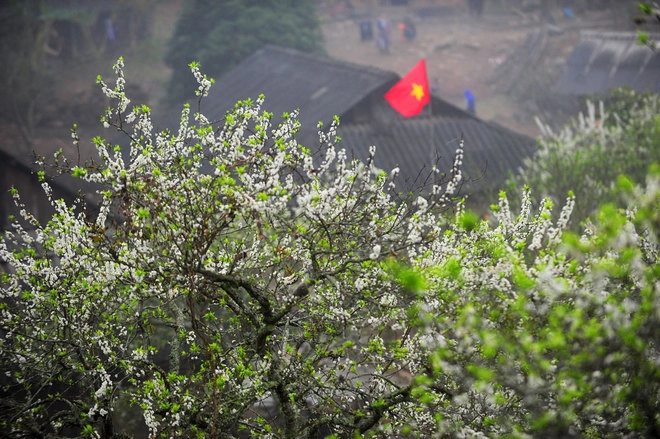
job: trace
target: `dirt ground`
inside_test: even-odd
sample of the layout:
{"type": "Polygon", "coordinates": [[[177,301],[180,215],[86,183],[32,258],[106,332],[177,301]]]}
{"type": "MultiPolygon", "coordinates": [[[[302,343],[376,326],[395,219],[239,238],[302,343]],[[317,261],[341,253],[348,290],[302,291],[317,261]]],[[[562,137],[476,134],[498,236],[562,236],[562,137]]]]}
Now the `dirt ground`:
{"type": "Polygon", "coordinates": [[[483,119],[494,121],[516,131],[534,136],[539,132],[534,116],[555,119],[547,123],[561,122],[561,118],[541,107],[555,105],[560,98],[553,96],[551,86],[561,73],[566,59],[579,39],[579,30],[590,28],[612,30],[617,24],[609,11],[582,11],[570,19],[559,9],[553,11],[554,26],[544,33],[543,41],[532,59],[518,60],[518,50],[534,32],[544,28],[535,12],[525,13],[519,11],[486,9],[480,18],[469,15],[465,2],[442,2],[442,7],[372,7],[329,13],[324,16],[323,29],[327,53],[334,58],[394,71],[403,76],[422,58],[426,59],[429,82],[435,94],[462,108],[466,107],[464,91],[470,89],[476,100],[477,115],[483,119]],[[380,53],[374,41],[360,41],[359,22],[365,20],[375,21],[380,17],[386,18],[389,24],[391,39],[390,55],[380,53]],[[417,36],[413,41],[406,41],[398,25],[407,16],[416,24],[417,36]],[[526,62],[531,65],[510,68],[517,62],[526,62]],[[513,78],[507,76],[513,74],[519,75],[513,78]]]}

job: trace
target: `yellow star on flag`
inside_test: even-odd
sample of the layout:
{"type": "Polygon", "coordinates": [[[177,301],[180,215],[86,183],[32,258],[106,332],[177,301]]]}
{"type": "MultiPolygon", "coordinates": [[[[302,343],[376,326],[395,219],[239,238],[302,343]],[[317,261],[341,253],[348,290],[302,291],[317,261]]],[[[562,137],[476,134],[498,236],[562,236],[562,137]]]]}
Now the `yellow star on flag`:
{"type": "Polygon", "coordinates": [[[412,86],[412,90],[410,94],[415,97],[420,102],[425,93],[424,92],[424,88],[423,86],[413,82],[412,86]]]}

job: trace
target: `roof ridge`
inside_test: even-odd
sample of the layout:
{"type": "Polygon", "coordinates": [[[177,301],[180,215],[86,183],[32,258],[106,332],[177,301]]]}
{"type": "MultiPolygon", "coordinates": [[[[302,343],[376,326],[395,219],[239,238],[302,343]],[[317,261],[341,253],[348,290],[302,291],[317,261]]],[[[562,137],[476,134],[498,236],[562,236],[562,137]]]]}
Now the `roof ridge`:
{"type": "Polygon", "coordinates": [[[263,46],[247,58],[246,59],[250,58],[256,55],[260,52],[271,50],[284,53],[302,58],[306,58],[318,62],[330,65],[345,67],[355,70],[372,73],[381,76],[390,76],[398,78],[402,77],[395,72],[368,65],[337,59],[325,54],[325,55],[309,52],[304,52],[294,48],[284,47],[269,43],[263,46]]]}
{"type": "MultiPolygon", "coordinates": [[[[585,30],[581,30],[580,35],[581,39],[598,39],[621,40],[636,40],[640,37],[637,32],[627,31],[618,31],[600,30],[589,29],[585,30]]],[[[649,38],[660,38],[660,33],[652,32],[648,32],[649,38]]]]}
{"type": "MultiPolygon", "coordinates": [[[[508,136],[514,136],[523,141],[536,142],[535,138],[522,133],[517,132],[496,122],[483,120],[477,117],[471,118],[466,118],[454,116],[434,115],[420,118],[403,119],[395,121],[392,126],[412,124],[425,124],[446,123],[466,123],[481,124],[501,133],[508,136]]],[[[361,121],[344,124],[340,124],[340,129],[349,131],[354,130],[361,130],[367,128],[373,129],[373,124],[368,121],[361,121]]],[[[373,133],[378,134],[378,132],[373,133]]]]}

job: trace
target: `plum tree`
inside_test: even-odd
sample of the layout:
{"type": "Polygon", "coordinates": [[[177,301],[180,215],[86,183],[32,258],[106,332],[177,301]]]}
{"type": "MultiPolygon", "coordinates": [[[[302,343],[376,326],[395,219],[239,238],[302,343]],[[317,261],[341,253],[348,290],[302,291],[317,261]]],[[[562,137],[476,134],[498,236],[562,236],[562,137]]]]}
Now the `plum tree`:
{"type": "MultiPolygon", "coordinates": [[[[304,437],[486,437],[658,435],[660,420],[658,351],[660,295],[658,248],[660,170],[653,170],[644,189],[621,178],[621,193],[629,198],[628,209],[606,205],[583,234],[565,233],[575,198],[570,194],[556,221],[549,198],[534,213],[529,191],[524,192],[520,214],[512,215],[505,193],[493,208],[493,219],[480,219],[452,198],[461,179],[462,145],[446,178],[430,190],[401,201],[396,192],[396,169],[386,173],[365,162],[349,161],[336,144],[336,123],[319,132],[321,147],[317,153],[295,141],[299,125],[294,111],[274,127],[271,114],[261,110],[263,100],[239,102],[218,125],[185,104],[179,128],[155,133],[148,106],[130,106],[120,58],[114,87],[99,78],[99,85],[113,103],[101,119],[106,128],[124,133],[126,146],[112,145],[99,136],[93,140],[101,159],[88,165],[60,163],[66,172],[97,187],[95,211],[84,198],[73,204],[50,197],[56,213],[43,225],[24,209],[0,242],[0,256],[8,268],[2,275],[0,295],[1,434],[5,437],[127,437],[293,438],[304,437]]],[[[201,101],[213,83],[191,63],[201,101]]]]}

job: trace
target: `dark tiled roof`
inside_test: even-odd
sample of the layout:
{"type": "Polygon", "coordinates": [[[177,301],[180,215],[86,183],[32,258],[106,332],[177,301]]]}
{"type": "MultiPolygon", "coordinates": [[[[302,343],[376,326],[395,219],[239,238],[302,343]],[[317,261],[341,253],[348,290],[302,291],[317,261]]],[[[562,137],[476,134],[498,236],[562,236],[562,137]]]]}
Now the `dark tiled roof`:
{"type": "MultiPolygon", "coordinates": [[[[36,216],[38,220],[43,223],[47,222],[54,211],[44,192],[36,171],[33,167],[27,164],[25,160],[0,149],[0,234],[9,224],[9,217],[10,213],[18,216],[18,210],[14,203],[13,197],[10,192],[10,188],[14,187],[18,189],[21,197],[21,201],[26,205],[28,211],[36,216]]],[[[64,198],[71,203],[77,196],[77,190],[80,186],[71,178],[67,179],[58,178],[54,180],[48,177],[48,182],[53,192],[54,198],[64,198]]]]}
{"type": "Polygon", "coordinates": [[[207,116],[221,119],[227,110],[231,109],[238,100],[255,99],[262,93],[265,97],[264,109],[278,117],[299,107],[300,111],[299,119],[302,126],[301,137],[306,141],[317,138],[316,127],[319,120],[329,124],[334,115],[341,116],[353,108],[375,90],[395,83],[399,78],[396,73],[365,66],[338,61],[325,57],[273,46],[265,46],[247,58],[221,78],[216,78],[216,84],[212,87],[203,111],[207,116]]]}
{"type": "Polygon", "coordinates": [[[448,172],[451,168],[461,138],[464,138],[464,157],[463,161],[464,181],[463,192],[479,192],[492,189],[499,190],[511,171],[515,174],[522,164],[523,159],[532,155],[536,149],[536,141],[526,136],[518,134],[498,125],[474,119],[434,116],[426,118],[416,118],[397,121],[387,129],[369,124],[357,124],[340,127],[338,133],[341,138],[340,146],[353,153],[357,158],[366,159],[370,145],[376,145],[375,166],[389,172],[394,167],[399,166],[404,188],[413,189],[422,181],[414,181],[417,177],[423,181],[435,163],[441,172],[448,172]]]}
{"type": "MultiPolygon", "coordinates": [[[[567,61],[565,72],[559,80],[555,87],[559,93],[582,96],[597,93],[603,93],[612,87],[628,86],[640,91],[660,92],[660,51],[653,51],[651,48],[637,44],[638,34],[628,32],[611,32],[583,31],[580,41],[567,61]]],[[[650,37],[657,40],[658,36],[650,37]]]]}

